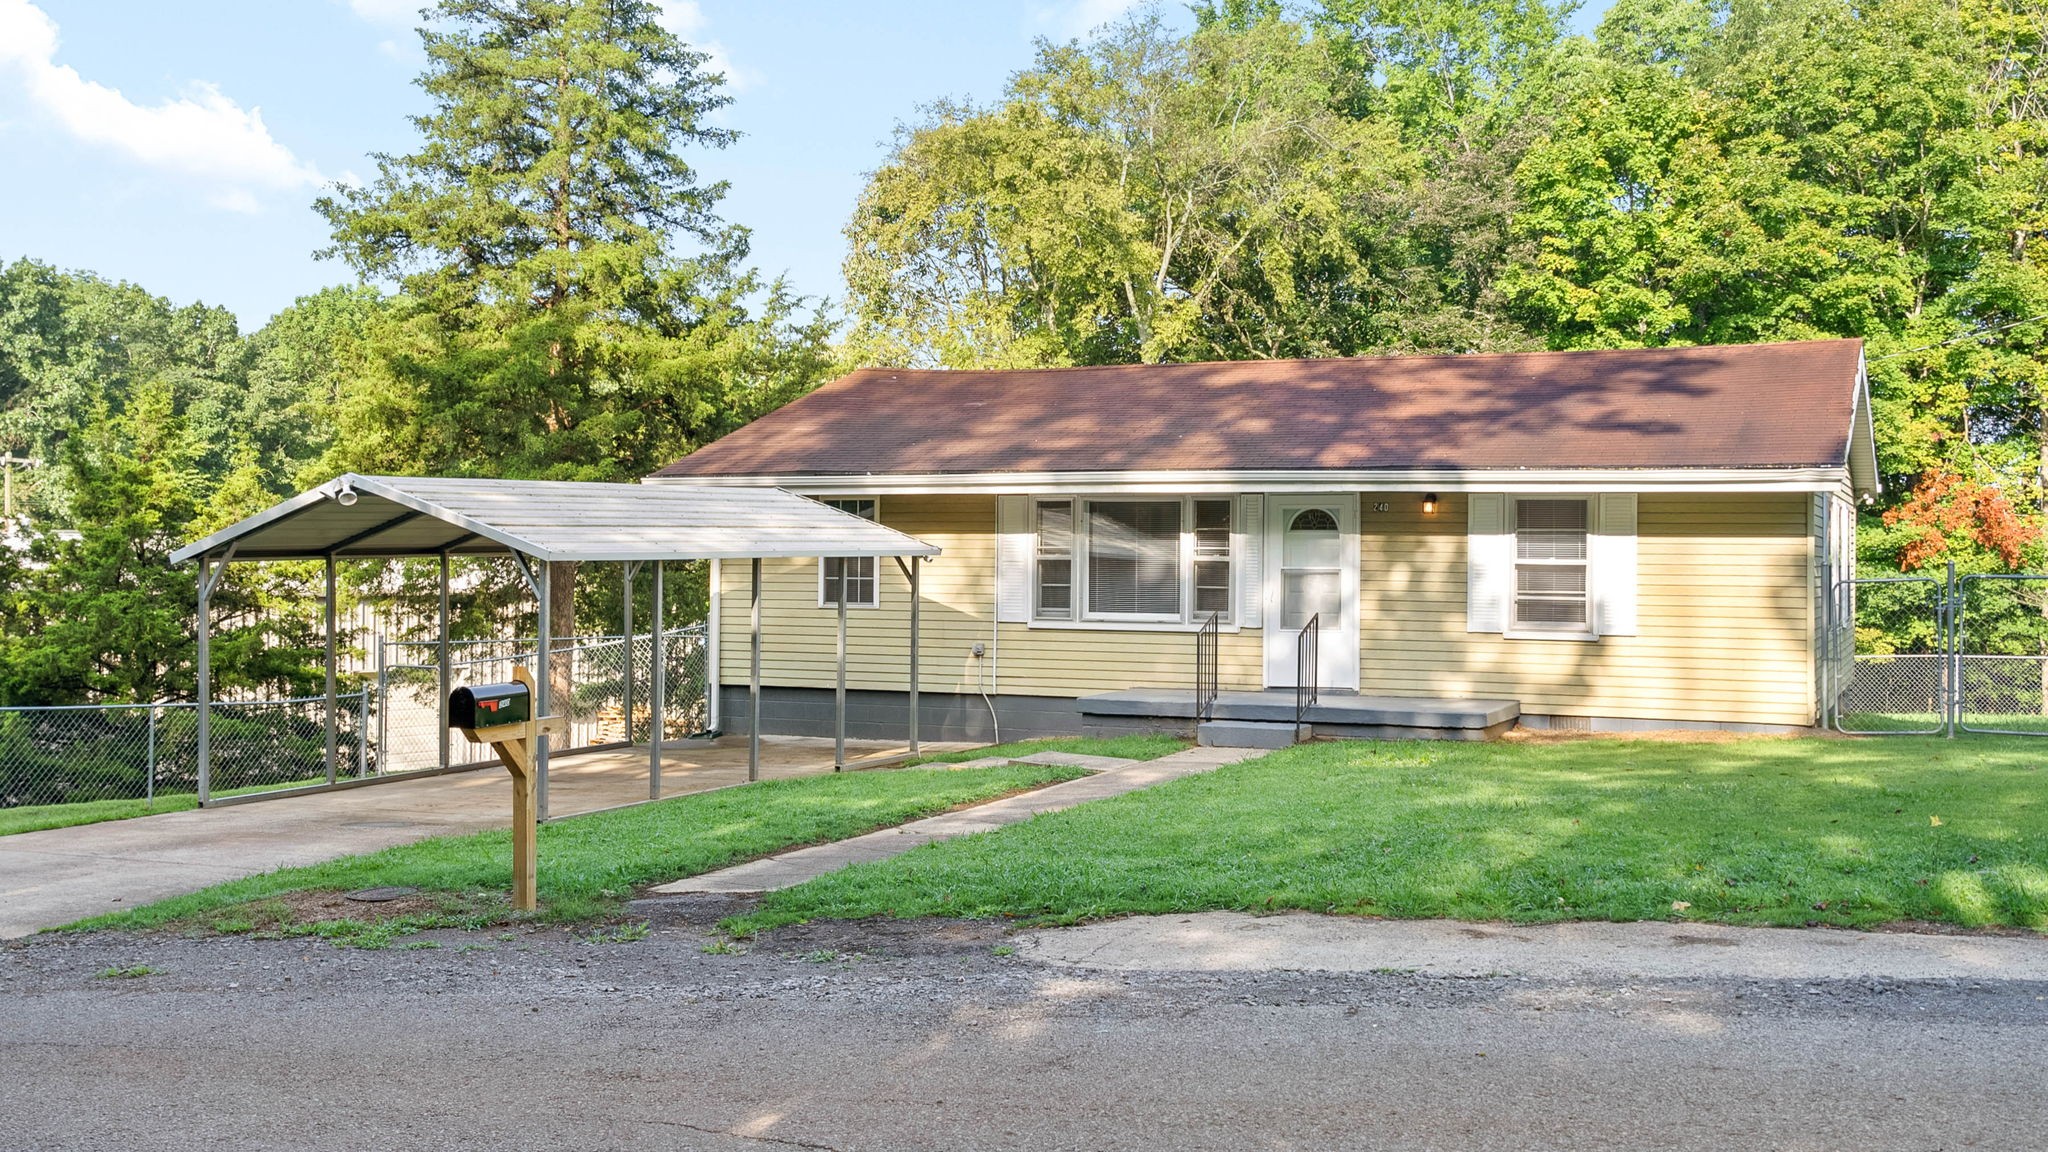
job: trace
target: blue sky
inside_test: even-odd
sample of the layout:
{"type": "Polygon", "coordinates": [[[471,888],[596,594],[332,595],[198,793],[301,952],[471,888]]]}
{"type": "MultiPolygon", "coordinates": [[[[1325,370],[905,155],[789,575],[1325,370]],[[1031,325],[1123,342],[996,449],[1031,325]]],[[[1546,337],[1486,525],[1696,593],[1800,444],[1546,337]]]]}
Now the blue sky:
{"type": "MultiPolygon", "coordinates": [[[[0,0],[0,262],[24,256],[134,282],[175,301],[226,305],[252,330],[299,295],[351,279],[344,266],[312,257],[327,235],[310,204],[325,182],[374,173],[370,152],[407,150],[413,138],[406,117],[425,108],[413,81],[424,61],[411,30],[415,0],[0,0]]],[[[696,156],[705,178],[732,183],[723,215],[753,230],[753,262],[770,274],[786,271],[802,293],[837,297],[843,226],[867,172],[879,164],[894,126],[936,97],[992,97],[1011,73],[1029,63],[1035,36],[1073,37],[1135,5],[1132,0],[838,0],[665,0],[664,20],[727,71],[734,101],[720,121],[745,135],[730,149],[696,156]]]]}

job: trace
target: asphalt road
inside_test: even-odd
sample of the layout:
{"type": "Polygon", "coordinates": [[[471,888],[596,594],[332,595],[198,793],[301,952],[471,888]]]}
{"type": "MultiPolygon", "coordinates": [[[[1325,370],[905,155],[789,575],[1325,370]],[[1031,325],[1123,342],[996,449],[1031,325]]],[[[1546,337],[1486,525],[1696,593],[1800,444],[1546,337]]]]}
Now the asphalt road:
{"type": "Polygon", "coordinates": [[[645,939],[593,944],[557,933],[436,934],[437,950],[340,951],[317,942],[163,938],[34,939],[0,947],[0,1147],[30,1149],[945,1149],[1856,1149],[2034,1149],[2048,1141],[2048,982],[1989,978],[1936,980],[1446,976],[1407,972],[1111,971],[1030,960],[998,926],[948,923],[807,926],[758,941],[745,954],[706,953],[708,922],[732,905],[707,897],[660,907],[645,939]],[[139,963],[155,971],[129,979],[96,974],[139,963]]]}

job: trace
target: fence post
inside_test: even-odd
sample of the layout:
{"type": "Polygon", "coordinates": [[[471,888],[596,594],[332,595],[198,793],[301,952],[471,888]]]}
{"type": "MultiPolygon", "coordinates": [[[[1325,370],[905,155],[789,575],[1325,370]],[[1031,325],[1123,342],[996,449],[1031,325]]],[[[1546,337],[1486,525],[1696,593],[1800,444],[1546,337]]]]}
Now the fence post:
{"type": "MultiPolygon", "coordinates": [[[[359,708],[357,729],[358,767],[358,779],[366,779],[368,775],[368,742],[366,738],[368,727],[368,720],[371,704],[369,687],[365,685],[359,693],[359,708]]],[[[386,701],[381,696],[376,702],[377,711],[381,721],[386,701]]],[[[383,748],[380,743],[379,750],[380,772],[383,764],[383,748]]]]}
{"type": "Polygon", "coordinates": [[[1944,592],[1947,658],[1944,662],[1949,672],[1944,723],[1946,738],[1954,739],[1959,725],[1962,697],[1960,647],[1960,602],[1955,561],[1949,560],[1946,566],[1944,592]]]}
{"type": "Polygon", "coordinates": [[[148,706],[147,715],[146,773],[146,807],[153,809],[157,740],[157,705],[153,702],[148,706]]]}
{"type": "MultiPolygon", "coordinates": [[[[376,744],[378,748],[380,770],[388,763],[388,724],[387,715],[389,694],[388,687],[388,646],[386,637],[380,633],[375,638],[377,653],[376,700],[376,744]]],[[[370,701],[366,687],[363,704],[363,723],[359,731],[359,743],[367,738],[370,701]]]]}

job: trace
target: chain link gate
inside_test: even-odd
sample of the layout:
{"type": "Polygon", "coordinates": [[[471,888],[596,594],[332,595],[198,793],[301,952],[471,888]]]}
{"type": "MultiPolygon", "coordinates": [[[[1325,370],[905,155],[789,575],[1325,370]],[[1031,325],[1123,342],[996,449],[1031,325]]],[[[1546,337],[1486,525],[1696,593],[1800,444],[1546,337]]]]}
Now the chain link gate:
{"type": "Polygon", "coordinates": [[[2042,612],[2048,605],[2048,574],[1996,574],[1964,575],[1958,581],[1958,622],[1953,635],[1956,693],[1953,721],[1957,731],[2018,735],[2048,735],[2048,620],[2042,612]]]}
{"type": "Polygon", "coordinates": [[[1862,578],[1837,583],[1827,602],[1820,674],[1831,726],[1847,734],[1952,734],[1960,732],[2048,736],[2048,573],[1956,574],[1952,563],[1942,576],[1862,578]],[[1888,650],[1863,650],[1882,635],[1888,650]]]}
{"type": "Polygon", "coordinates": [[[1822,668],[1832,727],[1847,734],[1939,734],[1948,731],[1953,667],[1947,650],[1955,600],[1950,580],[1926,576],[1857,578],[1838,583],[1829,599],[1822,668]],[[1865,651],[1865,645],[1881,633],[1857,628],[1859,620],[1885,623],[1884,634],[1906,637],[1908,650],[1865,651]]]}

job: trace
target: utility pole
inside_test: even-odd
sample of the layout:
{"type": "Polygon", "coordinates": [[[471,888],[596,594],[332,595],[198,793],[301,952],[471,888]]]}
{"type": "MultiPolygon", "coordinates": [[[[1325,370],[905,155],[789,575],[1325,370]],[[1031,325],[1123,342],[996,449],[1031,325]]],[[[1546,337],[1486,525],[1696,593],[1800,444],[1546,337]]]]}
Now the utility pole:
{"type": "Polygon", "coordinates": [[[15,518],[14,501],[14,471],[17,467],[32,468],[43,466],[40,459],[17,456],[11,449],[4,453],[0,455],[0,474],[4,474],[4,499],[4,519],[11,521],[15,518]]]}

